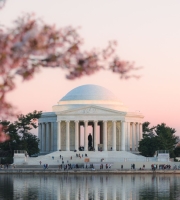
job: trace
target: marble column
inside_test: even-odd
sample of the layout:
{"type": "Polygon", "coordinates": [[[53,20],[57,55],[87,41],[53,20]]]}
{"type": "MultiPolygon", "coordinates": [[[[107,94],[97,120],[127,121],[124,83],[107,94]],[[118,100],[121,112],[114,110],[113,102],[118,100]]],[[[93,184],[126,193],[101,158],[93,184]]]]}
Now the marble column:
{"type": "Polygon", "coordinates": [[[127,142],[127,146],[126,151],[130,151],[130,122],[127,122],[127,133],[126,131],[127,136],[126,140],[127,142]]]}
{"type": "Polygon", "coordinates": [[[51,153],[54,149],[53,146],[54,148],[54,134],[53,130],[54,126],[53,127],[54,123],[55,122],[51,122],[51,136],[50,134],[51,138],[51,150],[50,148],[51,153]]]}
{"type": "Polygon", "coordinates": [[[40,122],[38,125],[38,137],[40,141],[39,142],[39,148],[41,152],[42,150],[42,130],[41,126],[42,126],[40,122]]]}
{"type": "Polygon", "coordinates": [[[88,121],[84,121],[84,151],[88,151],[88,121]]]}
{"type": "Polygon", "coordinates": [[[103,144],[103,122],[101,122],[99,123],[100,127],[100,137],[99,135],[100,140],[100,144],[103,144]]]}
{"type": "Polygon", "coordinates": [[[49,135],[50,137],[49,130],[49,123],[46,123],[46,152],[49,152],[50,148],[50,144],[49,146],[50,142],[50,138],[49,135]]]}
{"type": "Polygon", "coordinates": [[[121,151],[125,151],[125,122],[123,121],[121,121],[121,151]]]}
{"type": "Polygon", "coordinates": [[[70,138],[69,127],[70,121],[66,121],[66,151],[70,151],[70,138]]]}
{"type": "Polygon", "coordinates": [[[107,151],[107,121],[103,121],[103,150],[106,151],[107,151]]]}
{"type": "Polygon", "coordinates": [[[92,146],[94,149],[94,140],[95,136],[93,135],[95,135],[94,130],[94,124],[92,124],[92,146]]]}
{"type": "Polygon", "coordinates": [[[57,151],[61,150],[61,121],[58,121],[57,124],[57,151]]]}
{"type": "Polygon", "coordinates": [[[116,151],[116,121],[111,122],[113,123],[113,129],[112,142],[112,150],[115,151],[116,151]]]}
{"type": "Polygon", "coordinates": [[[98,150],[97,137],[97,129],[98,121],[94,121],[94,148],[96,152],[98,150]]]}
{"type": "Polygon", "coordinates": [[[132,151],[135,151],[135,123],[133,121],[132,126],[132,151]]]}
{"type": "Polygon", "coordinates": [[[79,130],[78,132],[79,128],[79,121],[75,121],[75,150],[79,150],[79,143],[78,145],[79,141],[79,130]]]}
{"type": "MultiPolygon", "coordinates": [[[[79,130],[78,128],[79,132],[79,146],[83,146],[81,144],[81,126],[79,121],[79,130]]],[[[79,150],[79,149],[78,148],[78,150],[79,150]]]]}
{"type": "Polygon", "coordinates": [[[129,131],[130,135],[130,144],[129,142],[130,146],[130,150],[132,151],[132,131],[133,127],[132,129],[132,123],[130,121],[130,133],[129,131]]]}
{"type": "Polygon", "coordinates": [[[138,151],[139,143],[140,138],[139,137],[139,123],[137,123],[136,126],[136,151],[138,151]]]}
{"type": "Polygon", "coordinates": [[[42,151],[45,152],[46,150],[46,136],[45,127],[45,123],[42,123],[42,151]]]}

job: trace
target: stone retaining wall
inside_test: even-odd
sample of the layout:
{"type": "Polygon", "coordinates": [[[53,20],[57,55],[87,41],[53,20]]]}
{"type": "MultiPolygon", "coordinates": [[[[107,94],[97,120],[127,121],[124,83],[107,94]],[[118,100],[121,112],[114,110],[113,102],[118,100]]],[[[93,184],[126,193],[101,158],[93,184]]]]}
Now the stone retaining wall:
{"type": "Polygon", "coordinates": [[[0,174],[180,174],[180,170],[158,170],[154,171],[150,170],[110,170],[102,170],[78,169],[68,170],[64,171],[64,170],[53,169],[49,169],[43,170],[45,169],[39,169],[35,168],[31,169],[15,168],[17,169],[6,169],[0,170],[0,174]]]}

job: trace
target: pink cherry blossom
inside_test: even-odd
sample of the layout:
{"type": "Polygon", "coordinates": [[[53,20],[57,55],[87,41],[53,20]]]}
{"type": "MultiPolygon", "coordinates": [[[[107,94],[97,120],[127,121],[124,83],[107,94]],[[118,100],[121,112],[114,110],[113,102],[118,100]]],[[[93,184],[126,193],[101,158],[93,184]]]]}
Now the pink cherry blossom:
{"type": "Polygon", "coordinates": [[[0,143],[4,142],[10,139],[8,135],[4,133],[2,129],[3,129],[3,127],[0,123],[0,143]]]}
{"type": "Polygon", "coordinates": [[[49,67],[54,68],[59,67],[67,71],[66,79],[75,79],[94,74],[100,70],[110,70],[120,75],[120,78],[136,77],[128,72],[138,69],[134,67],[134,63],[122,60],[118,56],[114,56],[117,43],[114,41],[109,42],[106,48],[100,50],[94,49],[87,51],[82,51],[83,39],[79,36],[78,29],[70,26],[58,28],[54,25],[48,25],[38,18],[37,20],[33,14],[27,14],[18,18],[14,23],[13,28],[7,29],[4,28],[0,30],[0,113],[1,117],[14,114],[14,109],[12,105],[6,101],[6,94],[15,88],[15,81],[17,76],[21,76],[23,80],[29,80],[33,78],[34,74],[38,72],[41,67],[49,67]]]}

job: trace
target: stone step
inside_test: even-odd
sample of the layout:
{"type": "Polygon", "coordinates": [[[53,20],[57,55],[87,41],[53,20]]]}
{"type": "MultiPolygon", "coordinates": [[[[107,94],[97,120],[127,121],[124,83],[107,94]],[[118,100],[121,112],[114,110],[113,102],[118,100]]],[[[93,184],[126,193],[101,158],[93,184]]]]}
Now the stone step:
{"type": "Polygon", "coordinates": [[[99,162],[103,161],[104,163],[107,162],[120,162],[127,161],[127,159],[138,160],[143,160],[147,159],[145,157],[136,155],[129,152],[123,151],[101,151],[103,152],[98,151],[94,152],[95,151],[79,151],[75,152],[71,151],[55,151],[57,152],[49,153],[49,154],[33,158],[31,157],[27,159],[28,166],[29,165],[38,165],[40,162],[40,160],[42,164],[57,165],[62,164],[62,159],[60,159],[60,155],[64,157],[63,158],[64,164],[71,163],[75,164],[78,163],[83,163],[85,162],[85,158],[87,158],[91,161],[89,162],[99,162]],[[81,159],[80,157],[76,157],[76,154],[81,155],[81,159]],[[87,154],[87,157],[85,157],[85,154],[87,154]],[[71,157],[72,155],[72,159],[71,161],[71,157]],[[83,153],[83,158],[82,156],[83,153]]]}

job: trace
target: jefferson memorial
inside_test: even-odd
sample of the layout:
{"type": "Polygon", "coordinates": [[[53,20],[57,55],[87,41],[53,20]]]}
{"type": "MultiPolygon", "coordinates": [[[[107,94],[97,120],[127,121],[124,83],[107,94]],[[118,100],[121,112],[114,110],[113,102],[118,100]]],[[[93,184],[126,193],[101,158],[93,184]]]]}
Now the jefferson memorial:
{"type": "Polygon", "coordinates": [[[125,151],[134,152],[138,151],[138,144],[142,137],[142,121],[144,116],[139,112],[129,112],[127,107],[110,91],[102,86],[94,85],[83,85],[73,89],[60,99],[57,104],[52,107],[52,112],[44,112],[38,122],[38,136],[40,140],[39,149],[40,147],[40,153],[46,154],[57,151],[71,151],[78,150],[81,148],[85,151],[89,151],[89,143],[88,136],[90,135],[92,139],[92,149],[95,151],[125,151]]]}

